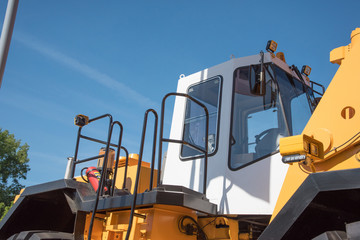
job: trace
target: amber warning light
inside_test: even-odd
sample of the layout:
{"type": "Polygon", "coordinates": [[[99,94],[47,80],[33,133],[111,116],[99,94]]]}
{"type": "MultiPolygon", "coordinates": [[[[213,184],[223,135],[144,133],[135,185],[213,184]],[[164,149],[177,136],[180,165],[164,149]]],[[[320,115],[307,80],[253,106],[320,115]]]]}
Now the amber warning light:
{"type": "Polygon", "coordinates": [[[266,50],[273,53],[276,51],[277,47],[278,44],[274,41],[273,40],[269,40],[267,43],[266,50]]]}
{"type": "Polygon", "coordinates": [[[311,67],[307,66],[308,65],[304,65],[302,68],[302,69],[301,73],[306,74],[304,75],[309,76],[311,72],[311,67]]]}

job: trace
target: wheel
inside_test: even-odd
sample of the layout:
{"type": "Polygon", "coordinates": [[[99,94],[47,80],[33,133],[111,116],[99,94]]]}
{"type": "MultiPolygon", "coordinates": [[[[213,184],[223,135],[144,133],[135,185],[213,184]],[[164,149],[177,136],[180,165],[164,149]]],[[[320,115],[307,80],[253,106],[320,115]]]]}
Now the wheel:
{"type": "Polygon", "coordinates": [[[73,234],[69,233],[59,232],[50,231],[36,230],[32,230],[30,231],[24,231],[13,235],[9,238],[6,240],[73,240],[73,234]]]}

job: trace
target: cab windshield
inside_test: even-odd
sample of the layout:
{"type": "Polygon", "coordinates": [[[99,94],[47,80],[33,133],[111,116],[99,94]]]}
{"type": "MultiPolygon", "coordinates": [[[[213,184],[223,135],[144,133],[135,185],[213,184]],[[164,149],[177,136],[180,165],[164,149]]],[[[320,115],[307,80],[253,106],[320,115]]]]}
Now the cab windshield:
{"type": "Polygon", "coordinates": [[[229,165],[230,169],[235,170],[246,166],[277,152],[279,145],[279,139],[286,136],[300,134],[308,121],[314,108],[312,102],[314,96],[311,89],[280,68],[272,64],[265,65],[266,94],[263,96],[258,96],[251,93],[249,86],[249,67],[242,67],[235,70],[233,80],[232,113],[231,121],[229,152],[229,165]]]}

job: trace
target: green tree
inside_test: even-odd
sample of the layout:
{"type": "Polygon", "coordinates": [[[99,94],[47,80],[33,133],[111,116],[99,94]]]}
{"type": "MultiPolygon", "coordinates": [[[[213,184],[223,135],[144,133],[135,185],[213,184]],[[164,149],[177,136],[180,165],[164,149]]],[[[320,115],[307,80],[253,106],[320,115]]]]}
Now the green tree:
{"type": "Polygon", "coordinates": [[[11,134],[6,130],[2,130],[0,127],[0,216],[2,220],[2,218],[10,208],[13,202],[14,198],[20,191],[24,186],[19,183],[19,180],[26,179],[26,174],[30,169],[28,163],[29,161],[27,153],[29,149],[29,147],[26,143],[22,145],[20,140],[16,140],[13,134],[11,134]]]}

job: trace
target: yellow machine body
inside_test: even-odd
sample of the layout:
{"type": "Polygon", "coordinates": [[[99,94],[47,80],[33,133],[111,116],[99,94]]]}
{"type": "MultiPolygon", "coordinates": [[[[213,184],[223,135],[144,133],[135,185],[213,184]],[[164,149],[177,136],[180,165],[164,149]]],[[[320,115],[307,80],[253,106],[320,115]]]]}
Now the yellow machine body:
{"type": "MultiPolygon", "coordinates": [[[[138,159],[138,155],[136,154],[130,154],[129,159],[128,166],[127,177],[125,185],[128,190],[133,194],[134,192],[135,182],[137,170],[138,159]]],[[[138,193],[145,192],[143,191],[149,190],[149,182],[151,171],[150,167],[150,163],[146,162],[142,162],[141,165],[140,176],[139,180],[138,193]]],[[[115,186],[120,189],[123,185],[124,173],[125,161],[126,157],[120,157],[119,161],[118,174],[116,180],[115,186]]],[[[153,180],[153,187],[155,187],[157,182],[156,176],[157,172],[157,170],[155,170],[153,180]]]]}
{"type": "MultiPolygon", "coordinates": [[[[359,69],[360,59],[360,28],[356,28],[351,35],[351,41],[350,45],[339,47],[330,52],[330,61],[340,65],[338,70],[302,133],[310,136],[323,144],[324,154],[322,161],[314,161],[313,169],[301,162],[290,165],[272,218],[273,219],[308,176],[313,172],[319,172],[359,168],[360,166],[359,156],[360,147],[359,143],[360,121],[360,115],[359,100],[358,96],[360,87],[360,73],[359,69]]],[[[292,138],[299,138],[295,136],[283,139],[280,145],[280,150],[287,145],[291,144],[292,138]]],[[[299,140],[297,148],[300,154],[303,151],[299,140]]]]}
{"type": "MultiPolygon", "coordinates": [[[[238,224],[236,220],[229,219],[225,217],[211,217],[211,216],[199,218],[196,211],[182,206],[176,206],[156,204],[148,206],[135,210],[135,213],[129,239],[136,240],[166,240],[170,239],[175,240],[197,240],[196,234],[190,235],[185,234],[179,230],[179,220],[184,216],[193,218],[204,231],[209,240],[213,240],[220,239],[224,240],[228,239],[250,239],[248,234],[243,234],[238,238],[238,224]]],[[[96,240],[124,240],[128,229],[130,213],[130,209],[108,211],[104,213],[97,213],[95,219],[92,231],[91,239],[96,240]]],[[[126,188],[133,194],[138,162],[138,154],[129,154],[126,184],[126,188]]],[[[149,189],[150,169],[150,163],[146,162],[142,162],[138,190],[139,194],[149,189]]],[[[118,170],[118,174],[115,186],[120,189],[123,184],[124,171],[126,158],[120,156],[118,170]]],[[[92,213],[86,215],[84,235],[84,239],[88,239],[88,231],[92,213]]],[[[185,224],[193,224],[195,223],[185,219],[185,224]]],[[[154,176],[154,188],[156,185],[156,179],[154,176]]],[[[76,180],[82,181],[81,177],[76,180]]]]}
{"type": "MultiPolygon", "coordinates": [[[[133,224],[130,235],[130,239],[138,240],[153,239],[170,239],[179,240],[184,239],[195,240],[196,236],[185,235],[180,232],[177,227],[179,218],[184,215],[187,215],[197,219],[196,211],[176,206],[156,205],[147,208],[136,210],[137,216],[134,217],[133,224]],[[144,216],[144,218],[138,216],[144,216]]],[[[128,228],[128,222],[130,214],[130,210],[120,211],[108,212],[102,215],[100,214],[97,215],[92,235],[92,239],[115,240],[125,239],[128,228]]],[[[86,226],[84,236],[87,240],[87,228],[88,230],[91,215],[88,215],[86,221],[86,226]]]]}
{"type": "MultiPolygon", "coordinates": [[[[196,211],[186,208],[178,206],[160,205],[156,205],[136,210],[136,215],[133,220],[133,224],[129,239],[138,240],[147,240],[151,239],[158,240],[197,240],[196,234],[188,235],[179,230],[179,220],[185,216],[190,217],[196,221],[203,230],[209,240],[224,240],[251,239],[248,233],[239,235],[238,230],[238,224],[236,220],[229,219],[225,217],[203,217],[199,218],[196,211]]],[[[130,210],[108,212],[105,214],[97,214],[95,220],[92,235],[92,239],[97,240],[124,240],[128,229],[128,222],[130,214],[130,210]]],[[[86,240],[88,236],[88,231],[91,215],[89,214],[86,219],[84,236],[86,240]]],[[[184,219],[185,224],[191,224],[194,222],[184,219]]]]}

